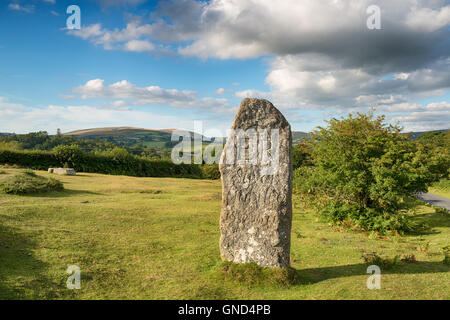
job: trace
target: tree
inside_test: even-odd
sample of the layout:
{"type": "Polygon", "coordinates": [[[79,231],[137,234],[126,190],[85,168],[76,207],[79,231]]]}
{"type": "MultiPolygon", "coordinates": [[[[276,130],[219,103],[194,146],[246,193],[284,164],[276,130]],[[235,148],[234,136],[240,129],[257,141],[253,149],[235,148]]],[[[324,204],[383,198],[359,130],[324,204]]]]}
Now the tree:
{"type": "Polygon", "coordinates": [[[84,154],[82,150],[79,146],[74,144],[69,146],[65,145],[60,145],[54,148],[53,151],[57,159],[64,167],[75,168],[79,167],[79,166],[83,161],[82,162],[83,156],[84,154]]]}
{"type": "Polygon", "coordinates": [[[314,169],[308,171],[309,177],[302,182],[326,196],[328,205],[321,213],[333,223],[343,223],[346,219],[365,229],[383,231],[389,229],[404,230],[408,229],[406,220],[399,212],[404,208],[406,199],[416,192],[425,192],[430,184],[437,179],[436,174],[429,168],[431,161],[430,155],[426,153],[424,148],[415,142],[408,141],[407,136],[400,134],[401,127],[384,124],[384,116],[375,117],[372,112],[366,114],[357,113],[346,118],[328,120],[328,126],[324,128],[320,127],[314,132],[309,143],[314,169]]]}
{"type": "Polygon", "coordinates": [[[311,159],[311,152],[310,148],[308,144],[304,142],[300,142],[292,148],[292,153],[293,169],[295,170],[296,169],[303,166],[310,165],[311,159]]]}

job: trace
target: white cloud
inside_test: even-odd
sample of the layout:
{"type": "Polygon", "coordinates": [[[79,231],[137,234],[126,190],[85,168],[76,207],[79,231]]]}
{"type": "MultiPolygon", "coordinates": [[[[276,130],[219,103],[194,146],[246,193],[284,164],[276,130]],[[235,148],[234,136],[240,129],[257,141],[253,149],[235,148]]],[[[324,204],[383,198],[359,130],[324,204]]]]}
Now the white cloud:
{"type": "Polygon", "coordinates": [[[107,7],[110,6],[116,6],[133,5],[137,5],[145,2],[148,0],[95,0],[98,2],[102,5],[107,7]]]}
{"type": "Polygon", "coordinates": [[[218,95],[222,95],[227,91],[223,88],[219,88],[214,92],[218,95]]]}
{"type": "Polygon", "coordinates": [[[428,8],[421,8],[413,7],[408,15],[406,20],[406,24],[410,27],[414,29],[427,30],[425,31],[432,32],[442,28],[450,25],[450,4],[437,10],[435,10],[428,8]]]}
{"type": "Polygon", "coordinates": [[[450,121],[450,110],[446,110],[442,111],[435,111],[413,112],[405,116],[401,116],[393,117],[391,121],[399,121],[399,123],[405,127],[406,131],[424,131],[442,129],[448,129],[450,121]]]}
{"type": "MultiPolygon", "coordinates": [[[[173,107],[187,109],[205,109],[211,112],[230,112],[234,110],[229,104],[227,99],[208,98],[210,97],[199,98],[195,91],[188,90],[166,89],[155,86],[140,87],[133,84],[126,80],[119,81],[108,86],[104,86],[104,79],[94,79],[88,81],[83,85],[72,89],[73,93],[80,95],[82,99],[95,98],[102,98],[126,101],[128,105],[144,106],[145,105],[167,105],[173,107]]],[[[113,102],[116,104],[125,105],[125,102],[113,102]]]]}
{"type": "Polygon", "coordinates": [[[392,77],[396,80],[407,80],[409,76],[409,73],[398,73],[396,74],[392,77]]]}
{"type": "Polygon", "coordinates": [[[450,30],[446,27],[450,25],[450,7],[445,0],[415,0],[412,4],[408,1],[379,0],[376,4],[382,8],[383,30],[368,30],[366,26],[366,8],[372,4],[371,0],[348,1],[340,0],[285,0],[274,5],[273,0],[213,0],[206,2],[191,0],[160,1],[156,11],[152,13],[150,22],[144,23],[145,19],[134,19],[122,29],[106,30],[99,24],[68,32],[108,49],[114,49],[155,53],[160,52],[160,46],[183,55],[203,58],[238,59],[254,58],[269,55],[270,68],[265,80],[271,90],[271,96],[276,97],[283,106],[309,106],[314,109],[331,107],[354,108],[358,96],[381,96],[410,95],[441,94],[450,87],[450,30]]]}
{"type": "Polygon", "coordinates": [[[254,98],[271,99],[271,93],[269,92],[265,92],[257,90],[253,90],[249,89],[251,90],[247,90],[239,91],[235,92],[234,96],[238,98],[244,99],[245,98],[254,98]]]}
{"type": "Polygon", "coordinates": [[[129,40],[125,45],[125,50],[127,51],[142,52],[149,51],[153,51],[154,49],[154,45],[147,41],[137,40],[129,40]]]}
{"type": "MultiPolygon", "coordinates": [[[[373,4],[373,0],[302,0],[283,0],[274,4],[273,0],[213,0],[206,2],[191,0],[161,1],[148,20],[144,17],[128,22],[123,29],[107,30],[97,23],[81,30],[67,32],[110,50],[114,49],[156,53],[163,48],[187,57],[230,59],[244,59],[265,57],[269,64],[268,72],[265,81],[270,90],[261,91],[244,88],[234,95],[239,98],[253,96],[270,99],[280,108],[287,111],[294,117],[295,109],[324,110],[366,110],[371,107],[378,107],[390,112],[430,112],[414,102],[419,99],[447,94],[450,86],[450,6],[447,0],[379,0],[375,2],[381,9],[383,30],[368,30],[366,26],[366,8],[373,4]]],[[[148,89],[130,86],[119,95],[109,95],[122,102],[129,98],[134,104],[149,97],[152,102],[158,92],[172,106],[204,105],[210,103],[193,95],[177,92],[174,101],[165,89],[158,88],[152,93],[148,89]]],[[[106,87],[101,90],[107,92],[113,90],[106,87]]]]}
{"type": "Polygon", "coordinates": [[[4,98],[0,97],[0,126],[3,132],[27,133],[27,132],[43,130],[51,132],[55,132],[58,127],[64,132],[85,128],[112,126],[133,126],[158,129],[171,128],[189,129],[193,126],[192,121],[173,116],[157,114],[148,111],[121,109],[98,108],[86,105],[78,106],[62,106],[50,105],[44,108],[34,108],[15,103],[7,102],[4,98]]]}
{"type": "Polygon", "coordinates": [[[96,24],[78,29],[80,30],[75,29],[68,31],[68,33],[79,37],[83,39],[90,39],[104,34],[104,32],[101,28],[101,24],[96,24]]]}
{"type": "Polygon", "coordinates": [[[22,6],[17,3],[11,3],[8,5],[8,9],[17,11],[21,11],[27,13],[33,13],[34,11],[34,6],[30,5],[26,6],[22,6]]]}

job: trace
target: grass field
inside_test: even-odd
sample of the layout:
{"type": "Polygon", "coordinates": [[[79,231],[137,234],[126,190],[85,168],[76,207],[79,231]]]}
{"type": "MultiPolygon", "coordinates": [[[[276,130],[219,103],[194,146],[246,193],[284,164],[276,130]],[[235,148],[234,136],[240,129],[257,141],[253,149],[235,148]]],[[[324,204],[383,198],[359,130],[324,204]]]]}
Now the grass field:
{"type": "Polygon", "coordinates": [[[429,192],[436,195],[450,199],[450,180],[446,179],[442,179],[442,180],[434,184],[433,185],[433,186],[429,188],[429,192]]]}
{"type": "MultiPolygon", "coordinates": [[[[293,267],[298,271],[299,283],[291,286],[255,285],[222,279],[218,244],[221,189],[220,181],[159,178],[139,178],[81,173],[76,176],[57,176],[65,185],[66,191],[30,196],[0,195],[0,299],[450,299],[450,267],[442,263],[442,248],[450,244],[450,217],[425,206],[421,207],[414,218],[428,223],[432,230],[419,234],[379,239],[360,233],[337,230],[317,220],[315,215],[296,199],[294,207],[291,254],[293,267]],[[366,265],[361,262],[362,252],[374,252],[392,258],[396,255],[413,254],[418,262],[412,263],[400,262],[390,270],[382,270],[381,290],[369,290],[366,286],[366,265]],[[65,285],[68,276],[65,272],[69,265],[78,265],[81,270],[81,290],[68,290],[65,285]]],[[[20,170],[4,167],[0,180],[20,170]]],[[[43,176],[50,176],[45,172],[36,172],[43,176]]]]}

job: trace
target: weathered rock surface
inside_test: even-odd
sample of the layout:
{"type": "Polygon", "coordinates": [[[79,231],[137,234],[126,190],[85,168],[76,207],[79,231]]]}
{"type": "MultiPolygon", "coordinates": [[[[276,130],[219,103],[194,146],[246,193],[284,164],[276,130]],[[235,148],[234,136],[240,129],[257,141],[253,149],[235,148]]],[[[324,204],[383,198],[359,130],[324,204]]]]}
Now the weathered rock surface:
{"type": "MultiPolygon", "coordinates": [[[[245,162],[230,164],[238,155],[237,148],[237,139],[230,133],[221,160],[220,168],[222,184],[222,209],[220,219],[220,228],[221,232],[220,245],[221,256],[223,260],[239,263],[254,262],[261,266],[276,267],[290,267],[290,239],[292,219],[292,162],[291,153],[292,137],[290,125],[281,113],[268,100],[252,99],[247,98],[242,101],[232,126],[233,130],[254,130],[259,133],[257,145],[258,161],[255,165],[247,151],[245,162]],[[278,146],[279,156],[278,169],[271,173],[266,171],[268,165],[261,161],[261,154],[269,147],[263,143],[261,132],[267,130],[268,136],[273,138],[270,133],[272,129],[278,129],[279,135],[278,146]]],[[[276,146],[275,141],[270,140],[269,148],[276,146]]],[[[248,151],[253,150],[248,142],[246,146],[248,151]]]]}
{"type": "Polygon", "coordinates": [[[65,175],[76,175],[76,171],[74,169],[70,168],[49,168],[48,171],[48,173],[53,173],[61,175],[67,174],[65,175]]]}

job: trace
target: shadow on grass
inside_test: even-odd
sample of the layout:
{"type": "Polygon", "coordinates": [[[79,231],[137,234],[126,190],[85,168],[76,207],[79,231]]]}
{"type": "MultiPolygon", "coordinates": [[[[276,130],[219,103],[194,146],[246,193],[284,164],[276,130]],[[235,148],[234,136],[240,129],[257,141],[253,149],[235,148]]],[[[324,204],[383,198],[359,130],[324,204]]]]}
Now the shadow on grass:
{"type": "Polygon", "coordinates": [[[43,193],[20,195],[23,197],[33,197],[40,198],[45,197],[52,198],[56,198],[71,197],[79,195],[104,195],[101,193],[84,190],[80,190],[66,189],[62,191],[55,191],[43,193]]]}
{"type": "MultiPolygon", "coordinates": [[[[297,270],[299,281],[300,285],[316,283],[330,279],[354,276],[365,275],[370,276],[366,273],[368,265],[363,263],[359,264],[345,265],[328,267],[301,269],[297,270]]],[[[401,263],[388,270],[381,270],[383,274],[415,274],[450,272],[450,267],[440,262],[416,262],[414,263],[401,263]]]]}
{"type": "MultiPolygon", "coordinates": [[[[77,177],[87,177],[91,178],[95,176],[92,175],[87,173],[78,173],[74,176],[68,175],[63,175],[61,176],[77,177]]],[[[58,176],[56,175],[55,175],[56,177],[58,176]]]]}
{"type": "Polygon", "coordinates": [[[41,261],[34,256],[33,249],[37,244],[30,239],[30,237],[20,233],[18,229],[4,226],[0,219],[0,300],[6,299],[10,300],[17,299],[49,299],[56,298],[50,292],[56,292],[48,289],[58,285],[48,280],[45,275],[47,264],[41,261]],[[47,293],[44,293],[43,287],[47,293]]]}
{"type": "Polygon", "coordinates": [[[432,213],[419,214],[411,218],[414,222],[425,225],[427,228],[417,230],[413,231],[407,233],[406,236],[410,235],[412,236],[423,235],[438,234],[442,232],[432,229],[435,228],[450,228],[450,215],[437,212],[432,213]]]}

